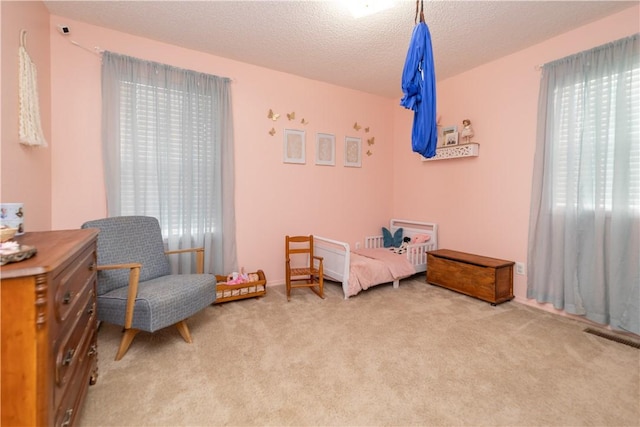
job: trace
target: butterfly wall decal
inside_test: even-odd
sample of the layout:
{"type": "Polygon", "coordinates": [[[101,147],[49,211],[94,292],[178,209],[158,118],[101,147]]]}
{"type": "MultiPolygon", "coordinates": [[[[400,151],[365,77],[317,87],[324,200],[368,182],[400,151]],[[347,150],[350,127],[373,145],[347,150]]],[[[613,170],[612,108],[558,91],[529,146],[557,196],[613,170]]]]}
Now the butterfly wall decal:
{"type": "Polygon", "coordinates": [[[268,133],[272,136],[274,136],[276,132],[275,128],[271,128],[271,129],[268,133]]]}
{"type": "Polygon", "coordinates": [[[290,112],[292,113],[287,113],[287,117],[289,121],[294,120],[295,118],[295,112],[290,112]]]}
{"type": "Polygon", "coordinates": [[[370,146],[375,144],[375,137],[371,137],[373,138],[367,139],[367,144],[370,146]]]}
{"type": "Polygon", "coordinates": [[[306,118],[302,118],[300,123],[304,125],[308,124],[309,122],[304,119],[306,118]]]}
{"type": "Polygon", "coordinates": [[[363,127],[359,125],[358,124],[356,121],[353,126],[353,128],[357,131],[358,131],[363,127]]]}
{"type": "Polygon", "coordinates": [[[367,150],[366,154],[367,156],[371,156],[373,153],[369,150],[367,150]]]}
{"type": "Polygon", "coordinates": [[[371,128],[367,127],[364,129],[365,133],[368,133],[370,129],[371,128]]]}
{"type": "Polygon", "coordinates": [[[275,121],[280,117],[280,114],[275,113],[271,110],[273,109],[269,109],[269,111],[267,117],[272,120],[275,121]]]}

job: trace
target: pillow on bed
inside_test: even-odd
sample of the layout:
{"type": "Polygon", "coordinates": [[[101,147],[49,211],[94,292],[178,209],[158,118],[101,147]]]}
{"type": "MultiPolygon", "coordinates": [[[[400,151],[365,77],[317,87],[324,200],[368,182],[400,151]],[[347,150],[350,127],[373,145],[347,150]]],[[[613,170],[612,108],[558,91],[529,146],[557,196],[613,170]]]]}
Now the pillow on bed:
{"type": "Polygon", "coordinates": [[[390,231],[386,228],[382,227],[383,240],[383,244],[384,248],[396,247],[400,247],[403,241],[403,228],[398,228],[392,235],[390,231]]]}
{"type": "Polygon", "coordinates": [[[430,235],[420,234],[414,236],[411,242],[412,244],[416,244],[425,243],[429,241],[431,236],[430,235]]]}

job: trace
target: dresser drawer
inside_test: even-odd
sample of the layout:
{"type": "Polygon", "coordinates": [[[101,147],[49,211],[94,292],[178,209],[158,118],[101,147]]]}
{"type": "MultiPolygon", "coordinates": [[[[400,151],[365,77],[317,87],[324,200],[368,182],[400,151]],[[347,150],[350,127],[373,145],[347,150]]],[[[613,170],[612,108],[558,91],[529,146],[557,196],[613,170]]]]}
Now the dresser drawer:
{"type": "Polygon", "coordinates": [[[87,288],[85,292],[80,295],[84,296],[83,303],[75,314],[76,317],[72,327],[68,329],[67,334],[55,345],[55,380],[57,386],[62,387],[69,382],[69,378],[73,376],[77,366],[81,364],[89,350],[90,341],[91,341],[96,332],[96,303],[93,288],[87,288]]]}
{"type": "Polygon", "coordinates": [[[55,289],[54,310],[56,318],[60,323],[64,323],[69,315],[76,312],[76,306],[81,298],[82,292],[87,288],[92,288],[96,277],[95,265],[96,261],[96,255],[95,248],[88,248],[77,257],[75,261],[63,270],[54,280],[53,288],[55,289]]]}
{"type": "MultiPolygon", "coordinates": [[[[87,389],[90,383],[91,372],[93,368],[93,362],[90,360],[86,360],[85,363],[81,363],[77,372],[71,380],[71,382],[66,389],[60,401],[55,407],[55,417],[54,426],[59,427],[67,427],[76,424],[80,409],[86,394],[87,389]]],[[[88,353],[88,359],[95,359],[97,353],[88,353]]]]}

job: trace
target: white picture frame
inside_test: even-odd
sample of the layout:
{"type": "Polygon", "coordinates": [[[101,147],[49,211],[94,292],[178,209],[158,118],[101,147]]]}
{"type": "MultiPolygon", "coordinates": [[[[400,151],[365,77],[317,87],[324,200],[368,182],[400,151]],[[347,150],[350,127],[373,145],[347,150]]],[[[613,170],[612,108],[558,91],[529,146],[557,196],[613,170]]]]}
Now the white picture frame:
{"type": "Polygon", "coordinates": [[[345,139],[344,164],[345,167],[361,167],[362,153],[362,142],[361,138],[351,137],[346,136],[345,139]]]}
{"type": "Polygon", "coordinates": [[[306,163],[306,154],[305,145],[306,147],[305,131],[292,129],[284,129],[283,156],[283,163],[304,164],[306,163]]]}
{"type": "Polygon", "coordinates": [[[439,134],[438,137],[438,141],[437,146],[443,147],[446,146],[446,142],[447,140],[446,138],[448,134],[455,132],[457,132],[457,126],[448,126],[446,127],[442,127],[440,136],[439,134]]]}
{"type": "Polygon", "coordinates": [[[326,133],[316,133],[315,165],[335,166],[335,135],[326,133]]]}
{"type": "Polygon", "coordinates": [[[459,140],[459,136],[457,131],[455,132],[450,132],[445,135],[445,139],[444,146],[453,146],[458,145],[459,140]]]}
{"type": "Polygon", "coordinates": [[[450,133],[456,132],[458,131],[457,126],[449,126],[447,127],[443,127],[442,130],[442,135],[445,136],[450,133]]]}

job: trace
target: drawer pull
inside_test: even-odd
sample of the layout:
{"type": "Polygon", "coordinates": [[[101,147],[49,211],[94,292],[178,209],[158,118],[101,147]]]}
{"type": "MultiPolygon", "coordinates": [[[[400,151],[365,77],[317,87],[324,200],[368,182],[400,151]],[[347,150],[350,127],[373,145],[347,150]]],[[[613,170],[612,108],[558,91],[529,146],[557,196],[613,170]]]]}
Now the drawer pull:
{"type": "Polygon", "coordinates": [[[94,312],[94,308],[93,306],[91,307],[87,310],[87,314],[90,316],[92,316],[94,312]]]}
{"type": "Polygon", "coordinates": [[[70,302],[73,295],[71,291],[68,291],[64,294],[63,299],[63,304],[68,305],[70,302]]]}
{"type": "Polygon", "coordinates": [[[69,349],[65,355],[64,360],[63,358],[62,365],[65,366],[70,365],[73,359],[73,358],[75,351],[74,349],[69,349]]]}
{"type": "Polygon", "coordinates": [[[97,346],[96,344],[92,344],[87,354],[88,357],[91,357],[97,354],[97,346]]]}
{"type": "Polygon", "coordinates": [[[91,262],[89,265],[89,270],[92,271],[96,270],[96,266],[97,267],[95,262],[91,262]]]}
{"type": "Polygon", "coordinates": [[[73,409],[69,409],[65,411],[65,413],[64,418],[61,424],[61,427],[68,427],[71,423],[71,421],[73,413],[73,409]]]}

